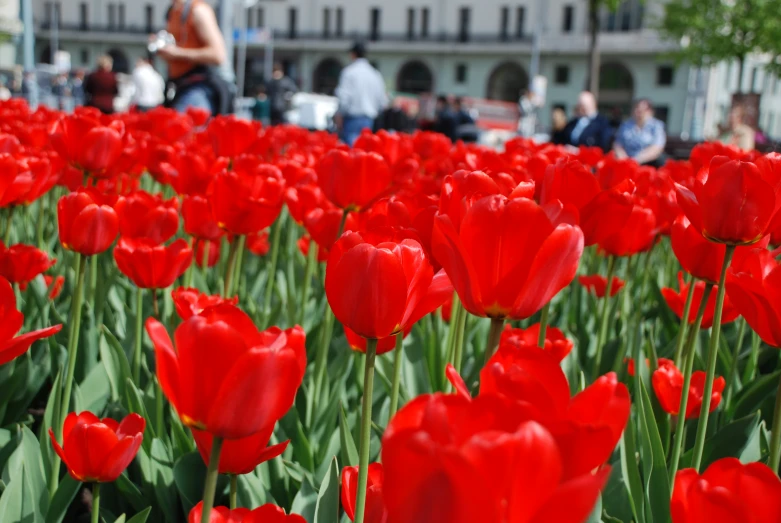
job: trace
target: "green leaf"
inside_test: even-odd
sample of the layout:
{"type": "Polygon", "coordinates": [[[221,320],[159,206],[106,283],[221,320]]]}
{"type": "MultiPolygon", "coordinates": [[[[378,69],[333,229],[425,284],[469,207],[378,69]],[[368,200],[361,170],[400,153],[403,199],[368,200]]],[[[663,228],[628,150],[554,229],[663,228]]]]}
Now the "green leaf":
{"type": "Polygon", "coordinates": [[[343,406],[342,405],[339,411],[340,433],[342,460],[345,466],[357,466],[359,463],[359,455],[350,430],[347,424],[346,417],[343,406]]]}
{"type": "Polygon", "coordinates": [[[588,518],[584,523],[602,523],[602,496],[600,495],[597,499],[596,503],[591,513],[588,518]]]}
{"type": "Polygon", "coordinates": [[[123,496],[132,506],[137,511],[142,511],[148,506],[148,502],[135,484],[127,477],[127,472],[123,472],[117,479],[114,484],[123,496]]]}
{"type": "Polygon", "coordinates": [[[82,483],[72,478],[70,474],[66,474],[60,483],[56,492],[49,506],[45,521],[47,523],[62,523],[68,509],[82,486],[82,483]]]}
{"type": "Polygon", "coordinates": [[[127,523],[144,523],[146,522],[151,511],[153,507],[148,507],[137,514],[127,521],[127,523]]]}
{"type": "MultiPolygon", "coordinates": [[[[195,451],[184,455],[176,461],[173,467],[173,478],[183,506],[185,513],[188,513],[202,498],[207,469],[199,452],[195,451]]],[[[219,493],[225,490],[229,480],[227,476],[221,475],[218,480],[217,492],[219,493]]]]}
{"type": "Polygon", "coordinates": [[[19,467],[19,473],[8,484],[0,499],[0,521],[6,522],[35,522],[40,521],[39,517],[36,512],[34,496],[26,486],[28,483],[24,467],[19,467]]]}
{"type": "MultiPolygon", "coordinates": [[[[126,395],[127,407],[129,411],[139,414],[147,420],[151,419],[147,411],[140,393],[131,379],[129,378],[125,380],[126,386],[126,395]]],[[[145,428],[144,436],[142,446],[147,453],[151,452],[152,441],[157,438],[152,423],[147,422],[145,428]]]]}
{"type": "Polygon", "coordinates": [[[157,438],[153,440],[151,448],[151,460],[150,462],[155,495],[160,506],[168,521],[172,521],[176,520],[177,514],[177,500],[176,489],[174,485],[174,464],[169,452],[162,441],[157,438]]]}
{"type": "Polygon", "coordinates": [[[745,388],[737,395],[733,415],[736,418],[741,418],[753,414],[766,399],[769,395],[774,394],[778,385],[778,381],[781,376],[781,370],[759,378],[745,388]]]}
{"type": "Polygon", "coordinates": [[[631,508],[636,520],[640,523],[645,523],[645,513],[644,508],[645,502],[643,494],[643,485],[637,462],[634,429],[634,425],[631,418],[620,441],[620,446],[621,468],[629,498],[631,508]]]}
{"type": "MultiPolygon", "coordinates": [[[[53,420],[59,420],[61,407],[61,380],[62,372],[58,372],[54,380],[47,402],[39,433],[39,441],[45,478],[50,478],[51,469],[54,452],[48,432],[50,428],[53,428],[53,420]]],[[[2,441],[0,441],[0,448],[3,447],[2,441]]],[[[2,466],[2,460],[0,460],[0,466],[2,466]]]]}
{"type": "Polygon", "coordinates": [[[643,432],[642,436],[650,445],[651,456],[644,455],[644,468],[649,467],[651,472],[647,475],[646,496],[652,522],[657,523],[667,523],[671,521],[670,508],[670,487],[668,478],[664,451],[655,418],[651,402],[642,380],[637,380],[640,384],[640,394],[641,407],[640,411],[641,427],[643,432]]]}
{"type": "Polygon", "coordinates": [[[85,379],[77,386],[81,395],[86,401],[82,410],[99,413],[105,409],[111,394],[111,385],[105,367],[102,362],[93,367],[85,379]]]}
{"type": "Polygon", "coordinates": [[[103,335],[100,340],[99,345],[99,349],[101,360],[105,366],[108,377],[111,384],[112,394],[112,399],[116,401],[125,395],[125,383],[131,376],[130,366],[125,352],[120,343],[105,325],[102,328],[103,335]]]}
{"type": "Polygon", "coordinates": [[[311,482],[309,478],[305,476],[302,483],[301,488],[295,497],[292,504],[291,511],[292,513],[301,515],[307,522],[314,523],[314,519],[318,496],[318,494],[311,482]]]}
{"type": "Polygon", "coordinates": [[[258,507],[268,502],[266,494],[266,489],[261,480],[255,473],[238,475],[237,495],[238,499],[238,505],[244,507],[258,507]]]}
{"type": "MultiPolygon", "coordinates": [[[[706,441],[703,451],[701,470],[705,469],[716,460],[727,457],[740,457],[743,463],[761,461],[760,436],[761,415],[758,411],[752,415],[736,420],[725,426],[714,435],[706,441]]],[[[690,466],[692,454],[691,450],[682,457],[681,468],[690,466]]]]}
{"type": "Polygon", "coordinates": [[[340,493],[339,470],[337,458],[333,457],[327,473],[323,479],[317,499],[314,516],[314,523],[332,523],[338,519],[340,493]]]}

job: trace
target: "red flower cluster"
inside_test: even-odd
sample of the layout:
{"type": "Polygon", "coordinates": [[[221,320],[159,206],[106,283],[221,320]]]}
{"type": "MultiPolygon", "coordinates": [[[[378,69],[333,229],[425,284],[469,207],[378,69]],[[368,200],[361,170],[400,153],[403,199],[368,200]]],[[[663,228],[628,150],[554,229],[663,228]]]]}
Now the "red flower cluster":
{"type": "MultiPolygon", "coordinates": [[[[683,393],[684,376],[671,360],[660,360],[658,369],[653,372],[652,379],[652,385],[657,398],[664,411],[673,415],[679,415],[681,397],[683,393]]],[[[702,371],[695,371],[692,375],[689,389],[685,417],[690,419],[699,417],[705,392],[706,374],[702,371]]],[[[722,395],[726,382],[723,377],[716,377],[711,394],[710,412],[715,411],[721,401],[722,395]]]]}

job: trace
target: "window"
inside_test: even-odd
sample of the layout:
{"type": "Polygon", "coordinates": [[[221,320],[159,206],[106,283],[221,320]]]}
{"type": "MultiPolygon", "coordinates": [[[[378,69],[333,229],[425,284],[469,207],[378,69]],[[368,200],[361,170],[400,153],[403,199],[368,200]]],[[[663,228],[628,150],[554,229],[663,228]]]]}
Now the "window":
{"type": "Polygon", "coordinates": [[[47,27],[51,25],[53,18],[53,6],[52,2],[45,2],[44,7],[44,23],[47,27]]]}
{"type": "Polygon", "coordinates": [[[342,7],[338,7],[336,10],[335,32],[337,37],[342,37],[344,30],[344,13],[342,7]]]}
{"type": "Polygon", "coordinates": [[[565,85],[569,83],[569,79],[570,69],[568,65],[556,65],[554,72],[554,83],[557,85],[565,85]]]}
{"type": "Polygon", "coordinates": [[[379,39],[380,35],[381,12],[380,8],[371,8],[370,13],[370,40],[375,41],[379,39]]]}
{"type": "Polygon", "coordinates": [[[80,56],[81,64],[85,66],[89,64],[89,60],[90,56],[88,48],[82,48],[80,51],[80,56]]]}
{"type": "Polygon", "coordinates": [[[500,22],[499,32],[501,40],[505,40],[508,38],[509,28],[509,7],[503,6],[500,10],[500,22]]]}
{"type": "Polygon", "coordinates": [[[297,35],[297,8],[291,6],[288,11],[288,39],[296,39],[297,35]]]}
{"type": "Polygon", "coordinates": [[[107,5],[108,9],[108,26],[111,30],[116,28],[117,20],[116,4],[111,3],[107,5]]]}
{"type": "Polygon", "coordinates": [[[261,28],[265,27],[264,13],[264,9],[262,7],[258,7],[256,11],[256,26],[257,28],[261,28]]]}
{"type": "Polygon", "coordinates": [[[471,13],[471,9],[468,7],[463,7],[459,9],[459,41],[465,42],[469,40],[470,21],[471,13]]]}
{"type": "Polygon", "coordinates": [[[125,5],[121,3],[120,3],[118,7],[118,29],[123,30],[125,29],[125,5]]]}
{"type": "Polygon", "coordinates": [[[427,38],[429,34],[429,19],[430,15],[429,8],[425,7],[421,9],[421,29],[420,34],[422,38],[427,38]]]}
{"type": "Polygon", "coordinates": [[[662,65],[657,68],[657,86],[670,86],[673,84],[674,76],[674,68],[669,65],[662,65]]]}
{"type": "Polygon", "coordinates": [[[407,38],[410,40],[414,39],[415,27],[415,8],[411,7],[407,9],[407,38]]]}
{"type": "Polygon", "coordinates": [[[565,33],[569,33],[573,31],[574,15],[574,6],[570,5],[566,5],[563,10],[563,14],[562,31],[565,33]]]}
{"type": "MultiPolygon", "coordinates": [[[[86,30],[88,27],[88,6],[86,2],[81,2],[79,8],[79,26],[81,30],[86,30]]],[[[59,15],[58,18],[59,20],[59,15]]]]}
{"type": "Polygon", "coordinates": [[[668,121],[669,107],[664,105],[660,106],[656,105],[654,109],[654,115],[657,119],[661,121],[666,125],[668,121]]]}
{"type": "Polygon", "coordinates": [[[467,65],[463,63],[458,63],[460,64],[456,64],[455,73],[455,82],[458,84],[463,84],[467,82],[467,65]]]}
{"type": "Polygon", "coordinates": [[[146,4],[145,9],[146,33],[150,33],[154,32],[154,5],[150,4],[146,4]]]}
{"type": "Polygon", "coordinates": [[[250,8],[245,10],[246,14],[246,20],[244,20],[242,26],[248,28],[252,28],[253,26],[253,12],[250,8]]]}
{"type": "Polygon", "coordinates": [[[621,31],[626,32],[631,30],[631,11],[628,6],[624,5],[622,10],[621,17],[621,31]]]}
{"type": "Polygon", "coordinates": [[[330,36],[331,26],[331,8],[323,8],[323,30],[322,28],[324,38],[328,38],[330,36]]]}
{"type": "Polygon", "coordinates": [[[524,34],[525,16],[525,7],[518,7],[516,10],[516,23],[515,32],[516,38],[522,38],[524,34]]]}

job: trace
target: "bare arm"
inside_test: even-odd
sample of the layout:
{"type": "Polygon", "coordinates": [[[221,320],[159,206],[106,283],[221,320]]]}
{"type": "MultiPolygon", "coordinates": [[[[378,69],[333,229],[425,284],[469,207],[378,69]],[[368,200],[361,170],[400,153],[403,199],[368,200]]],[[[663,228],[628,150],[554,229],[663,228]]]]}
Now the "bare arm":
{"type": "Polygon", "coordinates": [[[226,60],[225,44],[213,10],[207,5],[202,3],[195,6],[192,13],[194,27],[197,35],[204,44],[202,48],[192,49],[187,49],[176,46],[165,47],[157,53],[166,60],[182,60],[205,65],[220,65],[226,60]]]}
{"type": "Polygon", "coordinates": [[[638,164],[642,164],[650,162],[655,160],[660,157],[664,150],[664,146],[656,145],[652,145],[640,151],[635,158],[635,159],[638,164]]]}

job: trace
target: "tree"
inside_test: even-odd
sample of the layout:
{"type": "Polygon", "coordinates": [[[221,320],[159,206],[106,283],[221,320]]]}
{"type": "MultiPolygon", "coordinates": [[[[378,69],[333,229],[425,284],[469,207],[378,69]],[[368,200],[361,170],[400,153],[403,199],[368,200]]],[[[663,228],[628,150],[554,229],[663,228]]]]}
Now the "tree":
{"type": "Polygon", "coordinates": [[[600,18],[599,16],[602,5],[615,12],[620,4],[620,0],[588,0],[589,37],[588,74],[586,85],[588,90],[598,98],[600,70],[600,56],[598,44],[598,40],[600,28],[600,18]]]}
{"type": "Polygon", "coordinates": [[[779,48],[781,43],[778,39],[779,23],[776,18],[781,10],[781,0],[673,0],[665,5],[665,14],[660,27],[661,34],[666,38],[680,44],[679,48],[672,53],[677,62],[688,62],[697,66],[709,66],[727,60],[737,60],[739,65],[739,80],[738,92],[741,92],[746,58],[753,53],[770,53],[774,56],[781,55],[779,48]]]}

